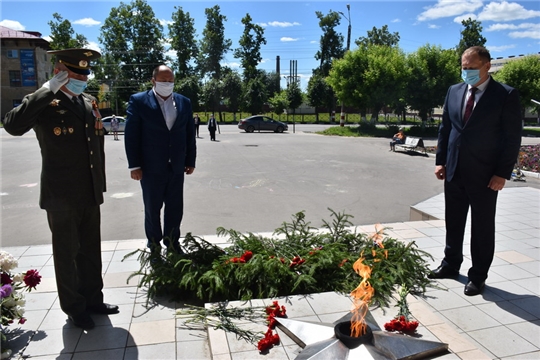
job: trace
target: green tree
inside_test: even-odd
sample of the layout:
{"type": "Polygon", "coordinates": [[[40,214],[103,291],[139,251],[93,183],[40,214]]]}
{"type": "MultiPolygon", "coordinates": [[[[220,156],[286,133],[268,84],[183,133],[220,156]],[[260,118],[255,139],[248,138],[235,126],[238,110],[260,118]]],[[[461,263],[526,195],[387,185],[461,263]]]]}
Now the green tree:
{"type": "Polygon", "coordinates": [[[398,45],[400,37],[398,32],[392,33],[388,32],[388,25],[384,25],[380,30],[375,27],[370,31],[367,31],[367,37],[361,37],[355,40],[356,45],[360,47],[362,46],[375,45],[386,46],[393,47],[398,45]]]}
{"type": "Polygon", "coordinates": [[[223,77],[222,82],[222,95],[228,107],[229,111],[232,111],[234,115],[239,111],[242,99],[242,93],[243,89],[242,84],[242,80],[238,72],[234,71],[229,68],[225,68],[223,77]]]}
{"type": "Polygon", "coordinates": [[[52,50],[59,50],[73,48],[85,48],[88,44],[87,38],[80,34],[76,34],[73,29],[70,21],[64,20],[60,14],[54,12],[53,16],[54,20],[47,22],[51,29],[51,40],[49,43],[52,50]]]}
{"type": "Polygon", "coordinates": [[[316,121],[319,122],[319,114],[317,110],[318,107],[326,107],[330,116],[332,111],[335,106],[335,97],[332,88],[326,81],[322,76],[317,75],[313,75],[309,80],[307,88],[307,100],[309,105],[315,107],[316,111],[316,121]]]}
{"type": "Polygon", "coordinates": [[[269,99],[268,102],[272,110],[276,115],[280,115],[284,113],[284,112],[288,107],[287,92],[286,90],[282,90],[269,99]]]}
{"type": "Polygon", "coordinates": [[[126,102],[132,93],[146,89],[149,85],[143,82],[150,80],[155,67],[164,63],[163,28],[150,6],[143,0],[135,0],[128,4],[120,3],[120,7],[112,8],[101,29],[99,40],[105,50],[104,54],[107,61],[104,71],[105,78],[114,83],[113,90],[117,92],[122,104],[126,102]]]}
{"type": "MultiPolygon", "coordinates": [[[[219,111],[219,106],[221,98],[221,85],[219,80],[215,79],[211,79],[205,83],[202,88],[201,100],[204,105],[205,111],[208,110],[215,114],[219,111]]],[[[221,113],[219,113],[220,117],[219,118],[221,121],[221,113]]]]}
{"type": "Polygon", "coordinates": [[[324,77],[328,76],[330,70],[334,59],[342,58],[345,51],[343,44],[344,38],[342,34],[338,33],[335,29],[340,23],[341,18],[339,13],[331,10],[326,16],[322,12],[316,11],[316,15],[319,20],[319,25],[323,33],[319,42],[320,48],[315,55],[315,59],[320,61],[320,64],[318,68],[313,70],[313,73],[324,77]]]}
{"type": "Polygon", "coordinates": [[[175,91],[187,97],[191,100],[193,111],[200,111],[200,100],[201,86],[198,75],[189,75],[191,76],[179,77],[176,78],[175,91]]]}
{"type": "Polygon", "coordinates": [[[296,81],[292,81],[288,86],[286,92],[287,97],[288,109],[292,109],[293,111],[293,119],[296,109],[303,103],[304,99],[304,96],[301,90],[299,85],[296,81]]]}
{"type": "Polygon", "coordinates": [[[444,50],[437,46],[432,46],[428,44],[419,48],[416,52],[412,53],[407,57],[408,79],[405,88],[404,96],[407,104],[413,109],[417,110],[421,119],[425,122],[433,109],[444,104],[445,97],[449,87],[450,86],[460,81],[460,68],[455,64],[458,60],[457,53],[453,50],[444,50]]]}
{"type": "Polygon", "coordinates": [[[193,62],[198,56],[198,48],[196,40],[196,32],[194,24],[194,19],[190,17],[190,14],[183,11],[182,7],[175,7],[175,11],[172,16],[172,24],[168,24],[169,32],[169,36],[171,40],[171,50],[175,50],[176,54],[175,68],[177,72],[176,77],[179,78],[185,78],[195,74],[193,62]]]}
{"type": "Polygon", "coordinates": [[[205,12],[207,19],[206,25],[203,31],[203,38],[200,42],[199,49],[199,54],[197,59],[198,69],[202,77],[208,75],[214,79],[219,79],[221,75],[221,62],[223,59],[225,54],[229,51],[232,44],[231,40],[225,38],[224,29],[224,23],[227,19],[226,17],[220,14],[220,7],[216,4],[214,7],[205,9],[205,12]]]}
{"type": "Polygon", "coordinates": [[[264,80],[266,88],[266,94],[267,98],[273,97],[274,95],[279,93],[281,92],[280,83],[280,75],[277,73],[273,71],[268,72],[263,70],[260,70],[260,74],[264,77],[264,80]]]}
{"type": "Polygon", "coordinates": [[[241,20],[244,27],[243,33],[239,40],[239,47],[234,50],[234,57],[240,60],[241,66],[244,70],[244,81],[248,82],[250,80],[258,76],[257,67],[262,60],[261,51],[261,46],[267,43],[264,34],[264,29],[262,26],[252,23],[252,17],[247,13],[246,16],[241,20]]]}
{"type": "MultiPolygon", "coordinates": [[[[461,24],[465,27],[461,32],[461,38],[456,50],[457,53],[460,57],[466,49],[473,46],[484,46],[487,40],[481,34],[483,28],[480,21],[474,20],[470,18],[462,21],[461,24]]],[[[461,59],[459,59],[460,64],[461,59]]]]}
{"type": "Polygon", "coordinates": [[[264,79],[261,75],[255,78],[250,80],[246,83],[244,83],[244,87],[242,105],[244,110],[252,114],[253,115],[261,113],[263,106],[267,100],[266,93],[266,85],[264,79]]]}
{"type": "Polygon", "coordinates": [[[533,106],[531,99],[540,101],[540,58],[534,55],[530,55],[522,58],[507,62],[502,69],[493,75],[494,79],[504,83],[515,88],[519,91],[523,117],[524,118],[526,109],[531,107],[536,108],[536,112],[537,114],[540,106],[533,106]]]}
{"type": "Polygon", "coordinates": [[[332,87],[340,101],[353,105],[360,109],[363,119],[369,107],[372,112],[372,120],[377,120],[379,111],[385,106],[391,103],[401,96],[406,78],[405,56],[399,48],[386,46],[368,45],[347,53],[343,59],[335,61],[327,81],[332,87]]]}

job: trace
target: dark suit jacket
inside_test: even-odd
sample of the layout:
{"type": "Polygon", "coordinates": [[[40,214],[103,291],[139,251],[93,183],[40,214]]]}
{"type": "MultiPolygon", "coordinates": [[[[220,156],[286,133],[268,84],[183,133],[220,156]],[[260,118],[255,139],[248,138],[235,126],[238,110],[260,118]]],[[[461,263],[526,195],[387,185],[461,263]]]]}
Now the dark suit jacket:
{"type": "Polygon", "coordinates": [[[518,90],[500,83],[491,78],[482,96],[475,106],[474,110],[467,123],[463,125],[462,116],[463,103],[468,86],[464,83],[451,86],[448,91],[444,104],[442,121],[439,131],[436,159],[436,165],[446,165],[446,180],[451,181],[458,165],[463,177],[480,180],[479,184],[487,185],[491,177],[495,175],[509,180],[520,150],[522,124],[518,90]]]}
{"type": "Polygon", "coordinates": [[[129,169],[140,167],[145,172],[159,174],[167,172],[167,167],[170,160],[174,174],[180,174],[184,172],[186,166],[195,167],[196,153],[195,127],[193,123],[191,102],[188,98],[179,94],[173,93],[175,103],[177,111],[177,117],[171,131],[167,126],[159,104],[152,90],[131,95],[127,111],[127,120],[125,128],[125,146],[129,169]]]}
{"type": "Polygon", "coordinates": [[[95,99],[89,95],[83,94],[85,106],[84,114],[63,92],[59,91],[55,94],[43,87],[24,98],[21,105],[7,113],[4,120],[4,129],[12,135],[22,135],[33,128],[40,145],[42,157],[42,167],[40,187],[40,207],[47,210],[67,210],[103,204],[103,193],[106,189],[105,180],[105,168],[104,139],[102,134],[96,133],[95,124],[96,119],[92,112],[91,101],[95,99]]]}

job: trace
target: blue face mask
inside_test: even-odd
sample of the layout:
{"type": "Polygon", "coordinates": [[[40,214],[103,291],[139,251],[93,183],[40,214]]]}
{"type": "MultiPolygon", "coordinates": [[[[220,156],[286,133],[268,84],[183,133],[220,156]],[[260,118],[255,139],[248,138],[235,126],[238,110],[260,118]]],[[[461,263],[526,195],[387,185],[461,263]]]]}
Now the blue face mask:
{"type": "Polygon", "coordinates": [[[461,76],[464,82],[469,85],[473,85],[479,82],[480,80],[480,70],[474,69],[462,69],[462,73],[461,76]]]}
{"type": "Polygon", "coordinates": [[[65,85],[67,89],[71,92],[76,95],[80,95],[86,88],[87,87],[87,83],[88,82],[70,78],[68,83],[65,85]]]}

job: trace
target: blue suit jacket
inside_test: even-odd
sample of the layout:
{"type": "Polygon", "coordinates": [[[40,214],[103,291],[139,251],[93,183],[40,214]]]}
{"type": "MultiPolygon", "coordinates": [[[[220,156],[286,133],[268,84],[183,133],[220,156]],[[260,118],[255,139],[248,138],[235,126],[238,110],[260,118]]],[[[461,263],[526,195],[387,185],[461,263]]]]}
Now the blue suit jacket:
{"type": "Polygon", "coordinates": [[[522,122],[518,91],[511,87],[500,83],[491,78],[486,88],[485,92],[477,103],[467,123],[463,125],[462,114],[463,104],[468,86],[464,83],[454,85],[449,88],[444,104],[442,121],[439,131],[436,159],[436,165],[446,165],[446,180],[451,181],[458,165],[463,177],[479,180],[486,187],[493,174],[509,180],[517,159],[521,143],[522,122]]]}
{"type": "Polygon", "coordinates": [[[190,100],[186,97],[179,94],[173,93],[175,103],[177,111],[177,117],[173,127],[169,130],[154,92],[152,90],[131,95],[127,111],[127,120],[125,130],[125,146],[129,169],[140,167],[144,172],[157,174],[166,173],[169,160],[176,175],[184,172],[186,166],[195,167],[196,153],[195,127],[192,118],[192,109],[190,100]]]}

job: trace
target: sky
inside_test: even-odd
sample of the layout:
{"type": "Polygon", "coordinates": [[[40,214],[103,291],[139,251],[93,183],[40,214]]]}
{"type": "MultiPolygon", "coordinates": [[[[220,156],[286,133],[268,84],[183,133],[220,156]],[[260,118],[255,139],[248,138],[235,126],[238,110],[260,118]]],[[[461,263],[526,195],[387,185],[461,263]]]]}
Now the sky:
{"type": "MultiPolygon", "coordinates": [[[[168,26],[176,6],[180,7],[194,19],[197,37],[200,41],[206,22],[205,9],[218,4],[222,14],[227,18],[224,24],[226,38],[231,39],[233,49],[238,47],[238,41],[243,31],[242,18],[249,13],[253,21],[264,28],[267,44],[263,46],[261,52],[263,59],[258,68],[270,71],[276,71],[276,56],[280,57],[281,76],[289,75],[291,61],[295,60],[302,89],[306,87],[312,71],[319,63],[314,57],[319,48],[319,41],[322,34],[315,12],[319,11],[325,15],[331,11],[342,12],[341,24],[335,29],[343,34],[345,47],[349,22],[351,26],[351,51],[356,48],[355,39],[367,36],[367,31],[387,25],[391,33],[399,33],[400,38],[399,47],[408,54],[427,44],[439,46],[445,49],[455,47],[459,42],[462,28],[461,21],[470,18],[481,22],[483,28],[482,35],[487,39],[486,46],[491,52],[492,58],[536,54],[540,52],[540,0],[506,1],[457,0],[417,1],[393,0],[363,1],[262,1],[258,0],[242,1],[223,0],[211,1],[146,0],[164,28],[164,34],[168,36],[168,26]],[[350,4],[350,13],[346,7],[350,4]]],[[[121,5],[122,1],[98,0],[86,1],[74,0],[45,1],[15,0],[2,0],[0,4],[0,25],[16,30],[39,31],[44,39],[49,39],[50,29],[48,22],[53,20],[52,14],[57,13],[71,22],[74,31],[85,36],[93,49],[100,50],[99,36],[101,27],[113,8],[121,5]]],[[[240,61],[233,57],[233,51],[228,51],[222,64],[237,69],[240,61]]],[[[123,4],[129,4],[132,0],[124,0],[123,4]]]]}

